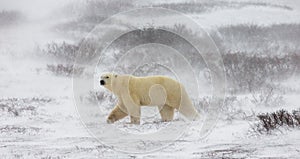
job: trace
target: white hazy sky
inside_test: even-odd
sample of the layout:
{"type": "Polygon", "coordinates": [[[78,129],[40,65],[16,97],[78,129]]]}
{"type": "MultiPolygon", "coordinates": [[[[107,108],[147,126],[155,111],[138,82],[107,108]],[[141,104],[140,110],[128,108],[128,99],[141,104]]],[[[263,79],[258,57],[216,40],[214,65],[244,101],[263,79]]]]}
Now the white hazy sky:
{"type": "MultiPolygon", "coordinates": [[[[32,17],[42,17],[48,14],[55,9],[64,5],[72,1],[75,2],[85,1],[83,0],[0,0],[0,11],[3,10],[18,10],[24,12],[27,16],[32,17]]],[[[261,2],[277,4],[286,5],[290,6],[294,9],[299,9],[300,11],[300,0],[230,0],[228,1],[243,2],[248,2],[246,1],[255,2],[261,2]]],[[[194,1],[192,0],[172,0],[172,2],[181,1],[194,1]]],[[[199,0],[198,2],[204,1],[208,1],[206,0],[199,0]]],[[[145,0],[139,0],[139,2],[143,2],[145,0]]],[[[162,1],[160,0],[153,0],[156,1],[162,1]]],[[[151,2],[149,1],[147,0],[147,2],[151,2]]],[[[162,0],[165,1],[166,3],[166,0],[162,0]]],[[[167,1],[170,2],[169,0],[167,1]]]]}
{"type": "Polygon", "coordinates": [[[17,10],[22,12],[27,16],[33,18],[40,18],[47,15],[52,11],[62,6],[71,1],[75,1],[73,0],[0,0],[0,11],[5,10],[17,10]]]}

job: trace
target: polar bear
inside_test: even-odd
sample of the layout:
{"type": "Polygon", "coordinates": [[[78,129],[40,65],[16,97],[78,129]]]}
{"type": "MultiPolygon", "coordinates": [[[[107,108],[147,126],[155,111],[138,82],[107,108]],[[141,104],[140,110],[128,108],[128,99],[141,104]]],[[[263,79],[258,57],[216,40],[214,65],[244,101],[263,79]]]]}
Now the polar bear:
{"type": "Polygon", "coordinates": [[[112,73],[107,73],[102,75],[100,80],[100,84],[113,93],[118,98],[118,102],[112,111],[109,115],[107,119],[107,123],[113,123],[129,115],[130,117],[130,123],[135,124],[140,124],[141,106],[158,106],[162,121],[169,121],[173,120],[174,110],[176,109],[188,119],[193,120],[199,117],[198,113],[194,107],[187,93],[182,84],[171,78],[164,76],[156,76],[138,77],[130,75],[120,75],[112,73]]]}

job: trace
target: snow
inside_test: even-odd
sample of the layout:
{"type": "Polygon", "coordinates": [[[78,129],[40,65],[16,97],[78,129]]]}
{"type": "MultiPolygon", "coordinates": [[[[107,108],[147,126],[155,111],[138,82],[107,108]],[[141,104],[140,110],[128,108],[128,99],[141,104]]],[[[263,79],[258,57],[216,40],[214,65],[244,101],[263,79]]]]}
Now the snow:
{"type": "MultiPolygon", "coordinates": [[[[132,153],[133,148],[129,141],[121,144],[126,146],[131,153],[116,149],[113,145],[109,145],[98,140],[87,129],[77,111],[73,97],[72,79],[70,77],[56,76],[46,70],[46,65],[54,61],[36,56],[32,51],[36,45],[42,45],[48,42],[70,40],[50,31],[50,27],[57,22],[37,21],[29,21],[22,25],[0,29],[0,104],[12,104],[21,109],[30,106],[30,110],[19,111],[19,115],[15,115],[5,110],[0,109],[0,158],[223,158],[300,158],[300,147],[299,128],[288,128],[272,134],[258,135],[251,131],[251,125],[255,122],[254,118],[247,119],[243,114],[238,114],[229,121],[227,114],[234,114],[241,111],[250,117],[252,112],[257,113],[275,111],[283,108],[289,111],[299,108],[299,78],[295,77],[287,80],[283,87],[290,87],[298,91],[291,93],[284,94],[285,106],[279,107],[256,106],[248,100],[251,96],[247,94],[238,97],[238,102],[233,105],[234,109],[224,109],[216,126],[206,137],[200,136],[201,126],[196,122],[187,127],[182,126],[184,122],[180,120],[177,113],[175,119],[172,123],[164,123],[159,121],[158,111],[153,108],[145,108],[141,114],[145,114],[140,126],[127,124],[128,118],[116,123],[111,126],[124,133],[138,135],[149,134],[165,130],[172,124],[183,131],[182,136],[172,141],[164,141],[148,142],[150,147],[159,148],[154,151],[142,153],[132,153]],[[149,112],[157,114],[154,116],[147,116],[149,112]],[[34,102],[34,98],[41,99],[34,102]],[[16,100],[8,100],[16,97],[16,100]]],[[[247,7],[240,9],[230,9],[218,10],[208,13],[190,15],[193,19],[209,28],[214,28],[219,26],[233,24],[252,23],[264,25],[269,25],[277,23],[299,23],[300,13],[296,10],[284,10],[276,8],[252,7],[247,7]]],[[[102,112],[93,112],[93,118],[99,119],[99,131],[107,131],[103,128],[109,128],[105,122],[106,116],[112,108],[112,102],[106,101],[99,105],[92,103],[87,103],[87,109],[100,111],[102,112]]],[[[45,7],[44,3],[40,2],[39,7],[45,7]]],[[[147,151],[147,145],[140,148],[147,151]]],[[[116,138],[112,142],[122,141],[116,138]]],[[[13,4],[18,2],[12,1],[13,4]]]]}
{"type": "Polygon", "coordinates": [[[211,29],[223,26],[243,24],[254,24],[264,26],[268,26],[274,24],[283,24],[296,23],[300,23],[300,10],[287,10],[280,8],[271,8],[258,6],[251,6],[238,9],[229,9],[217,10],[213,12],[201,14],[190,14],[189,16],[206,29],[211,29]]]}

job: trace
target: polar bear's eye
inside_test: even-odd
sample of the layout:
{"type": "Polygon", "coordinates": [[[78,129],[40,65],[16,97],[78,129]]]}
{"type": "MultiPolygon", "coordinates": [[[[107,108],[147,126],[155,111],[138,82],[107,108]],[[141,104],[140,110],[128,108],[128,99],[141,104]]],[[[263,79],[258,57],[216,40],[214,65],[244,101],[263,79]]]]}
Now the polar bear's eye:
{"type": "Polygon", "coordinates": [[[108,76],[104,77],[107,79],[110,77],[108,76]]]}

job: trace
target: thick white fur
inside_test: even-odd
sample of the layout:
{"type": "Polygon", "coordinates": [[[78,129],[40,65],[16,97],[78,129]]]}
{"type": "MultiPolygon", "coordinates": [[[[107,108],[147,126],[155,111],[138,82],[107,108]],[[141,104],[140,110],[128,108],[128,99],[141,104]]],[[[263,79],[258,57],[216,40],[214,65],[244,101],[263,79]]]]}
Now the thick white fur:
{"type": "Polygon", "coordinates": [[[141,106],[158,106],[163,121],[172,121],[174,114],[174,110],[176,109],[189,120],[195,119],[199,116],[182,84],[171,78],[164,76],[157,76],[137,77],[129,75],[120,75],[108,73],[101,76],[101,78],[105,83],[103,86],[109,90],[117,96],[118,100],[117,104],[109,115],[107,121],[108,123],[112,123],[125,117],[130,114],[131,123],[140,124],[141,106]]]}

